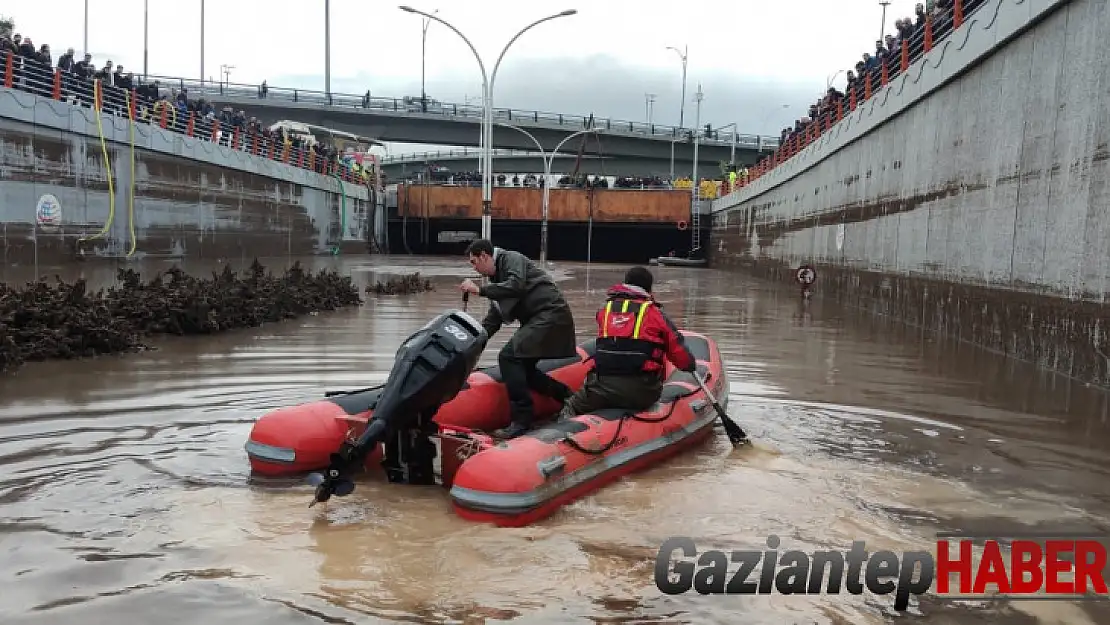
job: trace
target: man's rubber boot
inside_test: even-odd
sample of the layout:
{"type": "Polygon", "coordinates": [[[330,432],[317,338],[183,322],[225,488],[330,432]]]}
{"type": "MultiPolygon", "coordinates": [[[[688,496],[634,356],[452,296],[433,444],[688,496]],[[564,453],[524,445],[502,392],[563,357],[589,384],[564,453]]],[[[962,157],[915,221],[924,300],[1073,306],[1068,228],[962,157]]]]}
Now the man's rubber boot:
{"type": "Polygon", "coordinates": [[[569,386],[553,379],[556,384],[556,392],[552,397],[561,403],[565,404],[566,402],[574,393],[569,386]]]}
{"type": "Polygon", "coordinates": [[[492,434],[493,437],[498,439],[505,440],[512,439],[520,436],[529,431],[531,427],[519,421],[515,421],[509,425],[509,426],[495,430],[492,434]]]}

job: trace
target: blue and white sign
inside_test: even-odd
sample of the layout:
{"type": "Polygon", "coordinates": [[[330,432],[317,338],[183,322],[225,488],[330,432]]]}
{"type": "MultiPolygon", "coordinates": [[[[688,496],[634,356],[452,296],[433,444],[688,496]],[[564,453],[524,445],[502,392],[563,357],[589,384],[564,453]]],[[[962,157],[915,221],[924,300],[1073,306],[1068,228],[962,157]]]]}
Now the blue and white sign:
{"type": "Polygon", "coordinates": [[[60,225],[62,220],[61,206],[59,201],[53,194],[44,194],[39,199],[36,208],[36,221],[39,226],[51,227],[60,225]]]}

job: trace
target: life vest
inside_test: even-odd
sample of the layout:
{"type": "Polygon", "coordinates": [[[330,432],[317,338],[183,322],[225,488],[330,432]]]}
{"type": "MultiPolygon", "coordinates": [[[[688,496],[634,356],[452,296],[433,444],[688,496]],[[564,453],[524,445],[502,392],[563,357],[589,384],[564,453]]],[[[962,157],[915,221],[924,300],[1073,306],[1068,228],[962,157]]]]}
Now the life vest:
{"type": "Polygon", "coordinates": [[[598,375],[631,375],[641,373],[662,372],[665,366],[665,345],[654,337],[644,319],[655,303],[642,299],[611,299],[606,302],[596,342],[595,370],[598,375]]]}

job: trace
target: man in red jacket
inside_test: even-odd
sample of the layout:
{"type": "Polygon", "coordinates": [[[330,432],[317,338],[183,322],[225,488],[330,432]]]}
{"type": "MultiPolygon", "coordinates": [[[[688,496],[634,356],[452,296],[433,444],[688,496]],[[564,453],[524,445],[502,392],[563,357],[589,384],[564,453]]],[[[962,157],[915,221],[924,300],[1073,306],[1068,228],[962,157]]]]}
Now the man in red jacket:
{"type": "Polygon", "coordinates": [[[638,411],[650,408],[661,396],[666,359],[681,370],[692,372],[696,371],[696,360],[685,345],[683,337],[655,301],[651,293],[654,277],[645,267],[633,267],[625,274],[624,282],[608,289],[606,305],[597,312],[598,333],[595,356],[595,368],[589,372],[582,388],[568,399],[560,415],[564,418],[608,408],[625,408],[638,411]]]}

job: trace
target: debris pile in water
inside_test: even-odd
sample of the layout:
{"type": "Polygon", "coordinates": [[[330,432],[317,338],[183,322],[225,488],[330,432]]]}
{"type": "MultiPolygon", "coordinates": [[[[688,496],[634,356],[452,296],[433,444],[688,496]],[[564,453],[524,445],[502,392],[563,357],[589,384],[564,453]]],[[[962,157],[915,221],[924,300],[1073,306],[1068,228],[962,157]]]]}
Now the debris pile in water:
{"type": "Polygon", "coordinates": [[[401,295],[432,291],[434,290],[434,286],[431,280],[427,279],[421,277],[419,271],[408,275],[390,278],[384,283],[378,280],[372,285],[366,287],[366,292],[381,295],[401,295]]]}
{"type": "Polygon", "coordinates": [[[332,310],[362,303],[358,290],[349,278],[325,269],[314,275],[305,272],[298,261],[281,276],[270,275],[257,260],[239,276],[228,267],[208,278],[191,277],[175,266],[143,284],[137,271],[120,269],[117,274],[119,285],[89,293],[84,279],[69,284],[56,277],[55,285],[41,280],[17,289],[0,282],[0,372],[28,361],[77,358],[144,349],[143,337],[160,334],[206,334],[278,321],[321,310],[332,310]]]}

